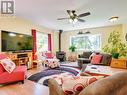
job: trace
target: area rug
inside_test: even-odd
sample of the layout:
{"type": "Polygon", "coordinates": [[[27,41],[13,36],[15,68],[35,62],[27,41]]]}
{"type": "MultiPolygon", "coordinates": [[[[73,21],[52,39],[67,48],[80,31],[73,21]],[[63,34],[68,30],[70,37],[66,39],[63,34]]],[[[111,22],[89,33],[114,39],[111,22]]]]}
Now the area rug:
{"type": "Polygon", "coordinates": [[[65,62],[60,62],[60,65],[63,66],[72,67],[79,68],[77,61],[76,62],[64,61],[65,62]]]}
{"type": "Polygon", "coordinates": [[[72,67],[60,66],[60,68],[57,68],[53,69],[49,68],[41,72],[31,75],[28,79],[29,80],[42,84],[46,86],[48,85],[48,80],[49,78],[53,78],[54,75],[57,75],[63,73],[67,73],[75,76],[79,74],[80,70],[76,68],[72,67]]]}

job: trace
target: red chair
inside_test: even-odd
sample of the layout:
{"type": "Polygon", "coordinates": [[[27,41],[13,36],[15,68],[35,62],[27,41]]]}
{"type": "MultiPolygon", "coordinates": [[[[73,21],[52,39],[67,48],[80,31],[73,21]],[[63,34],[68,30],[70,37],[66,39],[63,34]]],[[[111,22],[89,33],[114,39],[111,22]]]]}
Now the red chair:
{"type": "Polygon", "coordinates": [[[47,59],[51,59],[55,57],[55,55],[50,52],[47,52],[44,54],[47,59]]]}
{"type": "MultiPolygon", "coordinates": [[[[25,75],[27,69],[26,66],[16,66],[16,67],[13,72],[9,74],[3,67],[0,63],[0,84],[6,84],[14,82],[20,82],[24,83],[25,75]]],[[[0,60],[8,57],[7,56],[7,55],[2,53],[1,55],[0,53],[0,60]]]]}

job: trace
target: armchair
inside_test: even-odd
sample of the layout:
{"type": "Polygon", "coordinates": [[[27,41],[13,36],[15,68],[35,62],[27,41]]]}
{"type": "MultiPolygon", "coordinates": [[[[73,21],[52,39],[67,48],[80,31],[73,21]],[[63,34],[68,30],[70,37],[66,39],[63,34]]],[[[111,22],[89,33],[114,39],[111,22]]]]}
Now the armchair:
{"type": "MultiPolygon", "coordinates": [[[[0,63],[0,84],[7,84],[13,82],[19,82],[17,81],[24,83],[25,75],[27,68],[26,66],[16,66],[16,67],[13,72],[9,74],[3,67],[0,63]]],[[[0,60],[5,59],[3,58],[7,58],[7,55],[2,53],[0,55],[0,60]]]]}
{"type": "MultiPolygon", "coordinates": [[[[97,81],[89,85],[81,91],[78,95],[126,95],[127,91],[127,80],[126,82],[127,78],[127,72],[122,72],[115,74],[111,76],[105,78],[97,81]]],[[[57,82],[53,79],[49,79],[48,83],[50,95],[66,95],[63,91],[61,86],[59,86],[57,82]]]]}

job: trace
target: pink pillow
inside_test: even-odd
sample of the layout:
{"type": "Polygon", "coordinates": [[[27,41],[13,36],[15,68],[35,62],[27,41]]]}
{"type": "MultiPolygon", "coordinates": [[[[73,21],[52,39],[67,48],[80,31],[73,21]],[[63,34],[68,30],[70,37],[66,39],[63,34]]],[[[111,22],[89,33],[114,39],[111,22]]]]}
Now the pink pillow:
{"type": "Polygon", "coordinates": [[[10,60],[12,59],[6,58],[1,60],[0,61],[1,64],[8,73],[12,73],[13,71],[16,67],[15,63],[12,61],[10,60]]]}
{"type": "Polygon", "coordinates": [[[102,57],[103,56],[99,54],[97,55],[93,55],[92,60],[91,58],[91,63],[94,64],[99,64],[101,61],[102,57]]]}
{"type": "Polygon", "coordinates": [[[62,88],[64,92],[64,93],[68,95],[68,94],[71,95],[79,95],[77,94],[81,92],[79,91],[81,91],[90,84],[96,81],[101,78],[103,78],[103,76],[76,76],[78,77],[74,77],[64,80],[63,81],[62,88]]]}

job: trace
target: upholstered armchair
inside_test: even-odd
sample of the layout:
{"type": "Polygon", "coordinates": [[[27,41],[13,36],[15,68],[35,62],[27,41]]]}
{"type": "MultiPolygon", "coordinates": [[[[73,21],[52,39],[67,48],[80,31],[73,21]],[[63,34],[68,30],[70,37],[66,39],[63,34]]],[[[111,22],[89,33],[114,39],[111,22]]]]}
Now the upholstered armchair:
{"type": "MultiPolygon", "coordinates": [[[[115,74],[111,76],[104,78],[92,83],[92,84],[89,85],[81,91],[78,95],[126,95],[127,93],[127,72],[122,72],[115,74]]],[[[66,95],[63,91],[61,86],[59,85],[58,84],[54,79],[49,79],[48,83],[49,89],[49,91],[50,95],[66,95]]]]}
{"type": "MultiPolygon", "coordinates": [[[[6,84],[14,82],[20,82],[24,83],[25,75],[27,68],[26,66],[16,66],[14,70],[12,70],[14,71],[10,73],[6,71],[4,67],[3,68],[3,64],[2,66],[0,62],[0,85],[2,84],[6,84]]],[[[0,61],[3,59],[7,58],[8,56],[6,54],[0,53],[0,61]]]]}

